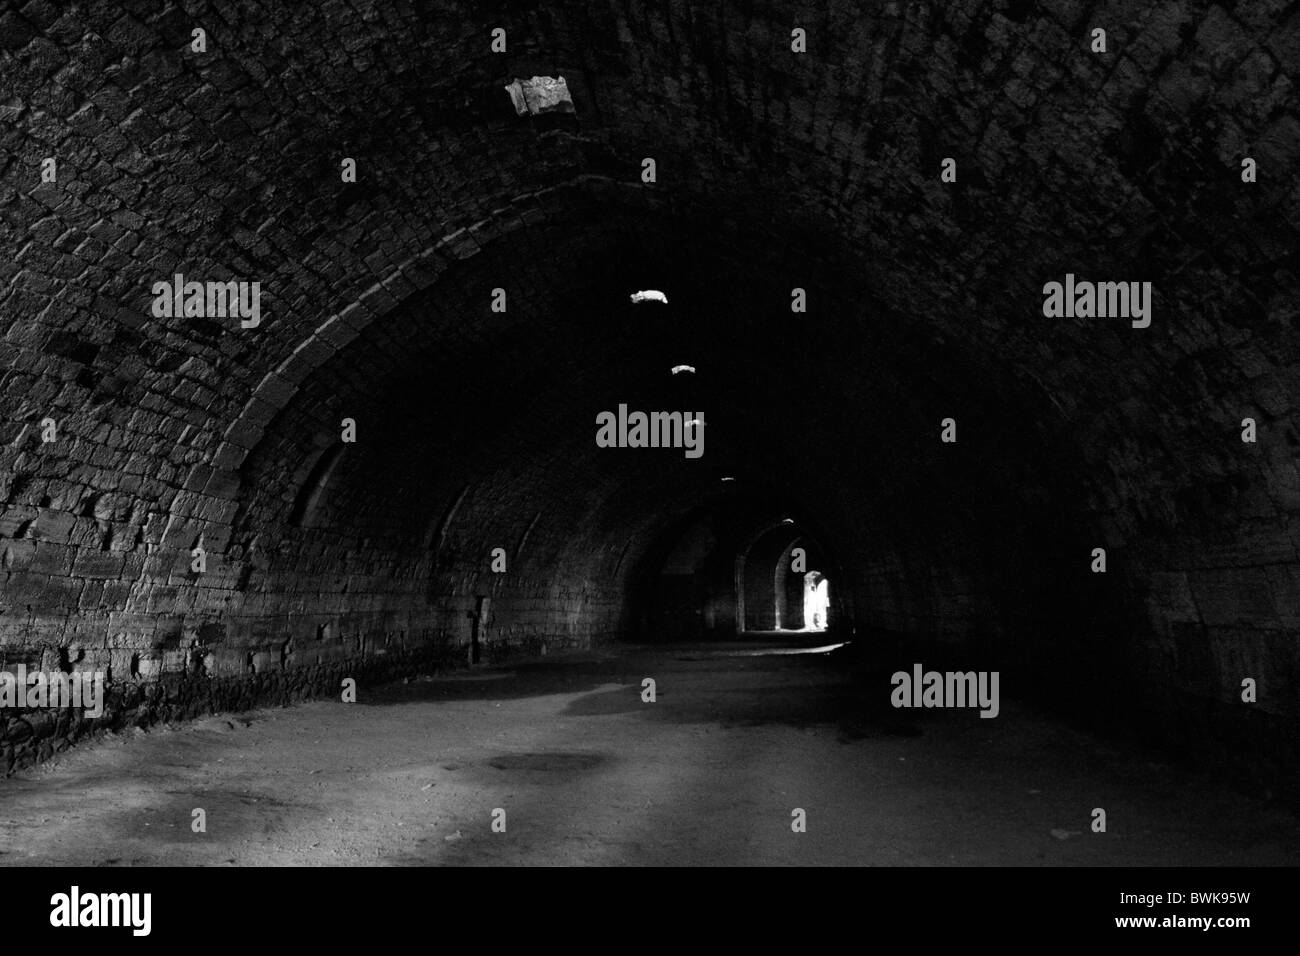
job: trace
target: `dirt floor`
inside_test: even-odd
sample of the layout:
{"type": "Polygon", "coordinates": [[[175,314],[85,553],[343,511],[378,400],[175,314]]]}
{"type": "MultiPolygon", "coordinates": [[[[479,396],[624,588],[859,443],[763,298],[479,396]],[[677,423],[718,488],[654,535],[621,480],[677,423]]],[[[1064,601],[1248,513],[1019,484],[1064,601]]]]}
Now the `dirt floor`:
{"type": "Polygon", "coordinates": [[[840,652],[790,655],[768,643],[624,649],[360,689],[358,703],[317,702],[132,733],[77,747],[44,767],[0,780],[0,865],[226,865],[469,864],[1268,865],[1300,863],[1300,818],[1193,775],[1111,747],[1004,699],[997,720],[981,720],[974,710],[866,713],[840,652]],[[1107,810],[1107,833],[1089,830],[1093,807],[1107,810]],[[657,702],[640,699],[644,677],[656,680],[657,702]],[[806,811],[806,833],[792,832],[793,809],[806,811]],[[206,813],[206,833],[191,832],[193,809],[206,813]],[[496,808],[505,810],[505,833],[491,829],[496,808]]]}

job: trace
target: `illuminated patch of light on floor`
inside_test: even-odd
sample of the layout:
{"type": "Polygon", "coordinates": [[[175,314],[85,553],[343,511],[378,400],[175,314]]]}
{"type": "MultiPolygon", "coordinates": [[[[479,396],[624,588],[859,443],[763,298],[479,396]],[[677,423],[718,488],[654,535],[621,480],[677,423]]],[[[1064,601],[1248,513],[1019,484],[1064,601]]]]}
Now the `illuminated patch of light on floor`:
{"type": "Polygon", "coordinates": [[[809,648],[778,648],[747,651],[739,651],[719,652],[720,656],[778,656],[816,654],[827,653],[851,643],[846,641],[841,643],[809,648]]]}

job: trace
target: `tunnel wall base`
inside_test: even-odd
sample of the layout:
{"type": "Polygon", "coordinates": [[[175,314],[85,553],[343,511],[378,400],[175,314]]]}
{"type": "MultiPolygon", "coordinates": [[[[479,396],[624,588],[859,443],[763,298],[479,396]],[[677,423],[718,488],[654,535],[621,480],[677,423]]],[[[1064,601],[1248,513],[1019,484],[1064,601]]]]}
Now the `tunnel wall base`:
{"type": "Polygon", "coordinates": [[[0,668],[14,674],[20,666],[28,673],[102,675],[104,687],[103,713],[91,719],[84,708],[40,708],[0,707],[0,771],[7,773],[44,761],[77,741],[105,732],[318,698],[340,698],[345,677],[372,685],[445,668],[528,660],[563,651],[587,649],[618,638],[622,603],[602,595],[560,593],[498,596],[484,619],[478,616],[478,596],[448,595],[417,610],[305,614],[202,616],[88,615],[45,622],[37,619],[11,631],[0,645],[0,668]]]}
{"type": "Polygon", "coordinates": [[[104,686],[103,714],[93,719],[77,708],[0,710],[0,764],[7,773],[45,760],[76,742],[104,732],[116,732],[219,713],[243,711],[262,706],[283,705],[315,698],[341,697],[344,678],[352,678],[360,684],[378,683],[434,668],[455,666],[465,660],[460,648],[436,643],[425,646],[349,657],[333,661],[240,676],[214,677],[203,674],[171,674],[152,680],[115,681],[104,686]]]}

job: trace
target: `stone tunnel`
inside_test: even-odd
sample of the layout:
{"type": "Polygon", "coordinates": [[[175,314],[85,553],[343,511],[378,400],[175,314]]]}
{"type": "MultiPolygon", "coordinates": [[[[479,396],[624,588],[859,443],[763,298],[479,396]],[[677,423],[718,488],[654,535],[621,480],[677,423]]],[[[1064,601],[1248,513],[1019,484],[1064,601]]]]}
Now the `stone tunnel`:
{"type": "MultiPolygon", "coordinates": [[[[8,703],[0,712],[0,756],[13,795],[43,761],[70,772],[127,735],[122,766],[139,768],[163,733],[198,734],[226,714],[342,714],[341,686],[355,686],[358,736],[386,693],[437,737],[440,701],[470,705],[462,690],[603,665],[632,707],[674,708],[674,667],[712,667],[693,690],[726,720],[728,680],[769,675],[774,701],[822,692],[857,729],[839,747],[904,746],[1041,719],[1042,739],[1132,750],[1281,814],[1300,784],[1300,443],[1298,10],[1286,1],[1168,0],[691,4],[561,0],[504,4],[387,0],[28,3],[0,15],[0,667],[10,673],[103,676],[103,711],[8,703]],[[890,707],[892,673],[924,669],[997,672],[1006,702],[996,720],[890,707]],[[1048,284],[1122,283],[1127,310],[1069,303],[1053,315],[1048,284]],[[637,441],[632,417],[662,411],[663,442],[637,441]],[[875,736],[906,717],[925,733],[875,736]],[[662,700],[642,704],[642,678],[656,678],[662,700]]],[[[1292,824],[1276,853],[1296,863],[1300,833],[1292,824]]],[[[501,734],[547,718],[516,712],[501,734]]],[[[636,719],[590,705],[585,720],[636,719]]]]}

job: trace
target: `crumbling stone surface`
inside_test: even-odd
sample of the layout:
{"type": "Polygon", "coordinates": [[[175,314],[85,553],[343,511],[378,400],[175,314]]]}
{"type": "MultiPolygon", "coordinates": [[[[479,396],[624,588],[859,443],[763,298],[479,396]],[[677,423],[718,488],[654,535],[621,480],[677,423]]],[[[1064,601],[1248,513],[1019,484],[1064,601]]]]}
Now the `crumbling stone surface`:
{"type": "Polygon", "coordinates": [[[519,115],[558,112],[573,113],[574,109],[568,88],[564,77],[534,76],[527,80],[516,79],[505,88],[511,99],[512,104],[519,115]]]}
{"type": "Polygon", "coordinates": [[[99,734],[188,719],[214,713],[243,711],[257,706],[284,705],[303,700],[340,695],[345,677],[357,681],[361,700],[366,686],[414,673],[463,666],[459,649],[431,640],[422,646],[383,655],[361,656],[237,676],[215,677],[204,674],[165,674],[153,680],[114,680],[107,689],[100,716],[92,717],[80,709],[0,709],[0,765],[6,773],[46,760],[79,740],[99,734]]]}

